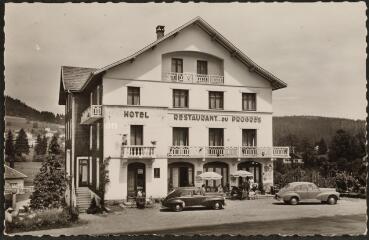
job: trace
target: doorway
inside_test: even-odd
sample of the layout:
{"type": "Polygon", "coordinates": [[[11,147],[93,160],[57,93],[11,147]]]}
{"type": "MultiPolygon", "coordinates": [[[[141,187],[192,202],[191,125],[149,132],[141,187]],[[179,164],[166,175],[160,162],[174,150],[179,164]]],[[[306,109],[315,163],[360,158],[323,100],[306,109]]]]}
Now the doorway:
{"type": "Polygon", "coordinates": [[[194,168],[193,164],[185,162],[178,162],[176,163],[171,163],[168,165],[169,171],[169,179],[168,183],[169,185],[169,189],[180,187],[186,187],[193,186],[194,184],[194,168]]]}
{"type": "Polygon", "coordinates": [[[133,197],[133,198],[137,196],[137,192],[140,191],[144,193],[146,191],[145,188],[145,164],[143,163],[132,163],[128,165],[127,184],[127,196],[129,197],[133,197]]]}
{"type": "Polygon", "coordinates": [[[89,183],[88,184],[89,174],[89,162],[87,158],[85,159],[79,159],[79,179],[78,186],[81,187],[87,187],[89,183]]]}

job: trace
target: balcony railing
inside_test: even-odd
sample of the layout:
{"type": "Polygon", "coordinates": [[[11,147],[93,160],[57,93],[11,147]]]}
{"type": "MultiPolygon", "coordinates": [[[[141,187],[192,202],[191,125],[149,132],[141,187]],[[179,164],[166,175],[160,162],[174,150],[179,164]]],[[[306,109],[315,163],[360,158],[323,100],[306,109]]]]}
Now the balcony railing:
{"type": "Polygon", "coordinates": [[[121,154],[122,158],[155,158],[155,148],[156,147],[152,146],[132,145],[130,146],[122,146],[121,150],[121,154]]]}
{"type": "Polygon", "coordinates": [[[102,106],[100,105],[91,105],[84,111],[83,112],[81,118],[81,124],[90,124],[103,117],[102,112],[102,106]]]}
{"type": "Polygon", "coordinates": [[[183,83],[191,83],[210,84],[224,84],[224,76],[216,75],[199,74],[193,73],[183,73],[169,72],[164,74],[164,81],[174,82],[183,83]]]}
{"type": "Polygon", "coordinates": [[[289,147],[260,147],[244,146],[240,147],[230,146],[170,146],[167,154],[168,158],[289,158],[289,147]]]}

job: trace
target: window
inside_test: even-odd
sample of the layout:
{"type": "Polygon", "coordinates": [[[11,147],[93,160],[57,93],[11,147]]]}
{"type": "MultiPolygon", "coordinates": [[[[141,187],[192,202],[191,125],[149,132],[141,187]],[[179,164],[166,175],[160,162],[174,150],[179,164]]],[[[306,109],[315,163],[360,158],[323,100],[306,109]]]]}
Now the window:
{"type": "Polygon", "coordinates": [[[160,168],[154,168],[154,178],[160,178],[160,168]]]}
{"type": "Polygon", "coordinates": [[[183,73],[183,59],[176,58],[172,58],[172,62],[171,71],[177,73],[183,73]]]}
{"type": "Polygon", "coordinates": [[[143,126],[141,125],[131,125],[130,130],[130,145],[143,145],[143,126]]]}
{"type": "Polygon", "coordinates": [[[197,74],[202,74],[207,75],[208,73],[208,66],[207,61],[199,60],[197,62],[197,74]]]}
{"type": "Polygon", "coordinates": [[[92,150],[92,143],[93,137],[92,139],[93,135],[92,137],[93,133],[93,127],[94,126],[90,125],[90,150],[92,150]]]}
{"type": "Polygon", "coordinates": [[[90,92],[90,105],[93,105],[93,92],[90,92]]]}
{"type": "Polygon", "coordinates": [[[182,128],[174,127],[173,130],[173,146],[187,146],[189,145],[188,138],[188,128],[182,128]]]}
{"type": "Polygon", "coordinates": [[[242,109],[245,111],[256,111],[256,94],[254,93],[242,93],[242,109]]]}
{"type": "Polygon", "coordinates": [[[173,107],[176,108],[188,108],[188,98],[189,92],[190,91],[186,90],[173,89],[173,107]]]}
{"type": "Polygon", "coordinates": [[[100,169],[100,162],[99,158],[96,158],[96,165],[97,163],[96,172],[96,189],[100,190],[99,189],[99,185],[100,183],[99,184],[100,175],[99,177],[100,171],[99,173],[100,169]]]}
{"type": "Polygon", "coordinates": [[[209,93],[209,109],[223,109],[223,97],[224,93],[223,92],[219,92],[211,91],[209,93]]]}
{"type": "Polygon", "coordinates": [[[140,88],[138,87],[128,87],[127,90],[127,104],[130,105],[140,105],[140,88]]]}
{"type": "Polygon", "coordinates": [[[100,145],[100,123],[97,123],[96,128],[96,148],[99,149],[100,145]]]}
{"type": "Polygon", "coordinates": [[[243,129],[242,132],[242,146],[255,146],[257,145],[256,138],[256,129],[243,129]]]}
{"type": "Polygon", "coordinates": [[[97,86],[97,91],[96,89],[97,93],[96,95],[98,95],[96,97],[97,101],[97,105],[100,105],[100,86],[97,86]]]}
{"type": "Polygon", "coordinates": [[[223,146],[223,141],[224,129],[222,128],[209,128],[209,146],[223,146]]]}

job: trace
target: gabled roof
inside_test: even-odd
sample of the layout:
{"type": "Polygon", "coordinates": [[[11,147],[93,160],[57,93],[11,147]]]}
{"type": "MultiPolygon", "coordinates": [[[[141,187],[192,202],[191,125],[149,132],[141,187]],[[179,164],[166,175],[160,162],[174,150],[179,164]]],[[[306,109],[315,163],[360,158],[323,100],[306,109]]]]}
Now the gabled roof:
{"type": "Polygon", "coordinates": [[[123,59],[106,66],[95,71],[91,76],[91,80],[95,74],[96,75],[106,71],[114,67],[134,59],[141,54],[152,48],[158,44],[175,35],[179,32],[187,27],[191,26],[192,24],[196,24],[207,33],[208,33],[210,37],[228,50],[232,56],[236,57],[249,68],[250,71],[254,71],[260,75],[264,78],[270,81],[274,90],[282,88],[287,87],[287,84],[269,72],[262,68],[254,62],[240,50],[224,37],[204,20],[200,17],[196,17],[190,21],[174,30],[166,35],[133,54],[123,59]]]}
{"type": "MultiPolygon", "coordinates": [[[[270,82],[272,86],[273,90],[275,90],[286,87],[288,85],[278,78],[255,63],[246,55],[200,17],[197,17],[181,26],[153,42],[142,49],[127,57],[99,69],[91,68],[67,67],[62,67],[61,79],[64,91],[83,91],[86,86],[94,79],[108,70],[126,62],[134,60],[135,58],[171,37],[176,35],[177,33],[190,26],[195,24],[208,34],[211,38],[229,51],[232,56],[240,60],[249,70],[258,74],[270,82]]],[[[61,101],[61,92],[59,98],[59,104],[61,101]]]]}
{"type": "Polygon", "coordinates": [[[98,69],[94,68],[76,67],[69,66],[62,66],[61,69],[60,87],[59,96],[59,104],[65,104],[65,101],[64,96],[66,91],[80,91],[94,71],[98,69]]]}
{"type": "Polygon", "coordinates": [[[80,91],[83,86],[89,78],[92,73],[98,69],[94,68],[75,67],[69,66],[62,66],[61,69],[61,76],[63,84],[65,90],[74,91],[80,91]]]}
{"type": "Polygon", "coordinates": [[[28,177],[24,174],[6,165],[4,165],[5,170],[4,175],[4,179],[23,179],[28,177]]]}

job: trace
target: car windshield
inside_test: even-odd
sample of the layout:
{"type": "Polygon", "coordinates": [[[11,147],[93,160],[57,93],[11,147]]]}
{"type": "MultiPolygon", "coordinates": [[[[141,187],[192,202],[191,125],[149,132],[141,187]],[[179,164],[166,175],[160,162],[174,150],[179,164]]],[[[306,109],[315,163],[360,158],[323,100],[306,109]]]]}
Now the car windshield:
{"type": "Polygon", "coordinates": [[[289,183],[281,189],[286,190],[293,188],[291,187],[293,186],[289,183]]]}

